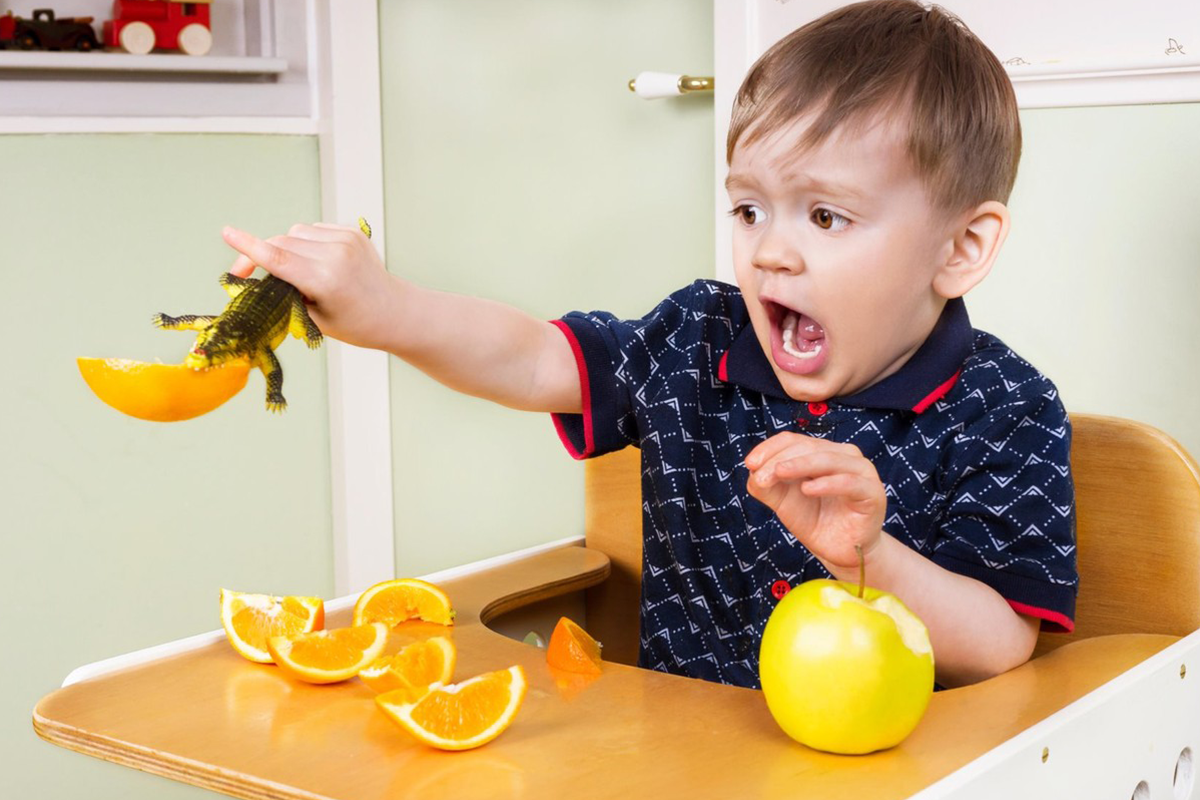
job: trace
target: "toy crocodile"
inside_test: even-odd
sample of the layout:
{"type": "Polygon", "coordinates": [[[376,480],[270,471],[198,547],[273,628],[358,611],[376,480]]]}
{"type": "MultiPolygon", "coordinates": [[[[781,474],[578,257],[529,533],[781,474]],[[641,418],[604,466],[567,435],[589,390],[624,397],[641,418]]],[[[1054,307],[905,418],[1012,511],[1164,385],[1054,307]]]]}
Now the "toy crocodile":
{"type": "MultiPolygon", "coordinates": [[[[174,317],[159,313],[152,318],[157,328],[172,330],[194,330],[200,332],[184,362],[191,369],[204,369],[243,357],[262,371],[266,380],[266,406],[269,411],[282,412],[287,404],[282,392],[283,371],[274,351],[289,334],[304,340],[310,349],[320,347],[322,334],[307,312],[303,296],[293,285],[272,275],[259,279],[241,278],[227,272],[218,280],[232,298],[220,315],[185,315],[174,317]]],[[[359,226],[367,236],[371,235],[370,227],[360,217],[359,226]]]]}

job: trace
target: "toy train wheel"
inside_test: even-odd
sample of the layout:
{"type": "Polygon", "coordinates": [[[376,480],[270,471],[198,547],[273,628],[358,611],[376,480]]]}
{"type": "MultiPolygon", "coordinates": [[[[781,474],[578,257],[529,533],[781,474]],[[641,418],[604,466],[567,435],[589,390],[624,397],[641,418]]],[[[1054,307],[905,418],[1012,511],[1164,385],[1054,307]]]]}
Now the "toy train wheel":
{"type": "Polygon", "coordinates": [[[18,47],[22,50],[32,50],[37,49],[39,45],[39,41],[37,37],[29,32],[20,36],[17,41],[18,47]]]}
{"type": "Polygon", "coordinates": [[[154,31],[146,22],[135,21],[127,24],[121,29],[118,39],[121,47],[129,53],[141,55],[149,53],[155,47],[156,39],[154,31]]]}
{"type": "Polygon", "coordinates": [[[198,56],[207,54],[213,45],[213,38],[209,29],[199,23],[193,23],[183,27],[178,36],[178,48],[187,55],[198,56]]]}

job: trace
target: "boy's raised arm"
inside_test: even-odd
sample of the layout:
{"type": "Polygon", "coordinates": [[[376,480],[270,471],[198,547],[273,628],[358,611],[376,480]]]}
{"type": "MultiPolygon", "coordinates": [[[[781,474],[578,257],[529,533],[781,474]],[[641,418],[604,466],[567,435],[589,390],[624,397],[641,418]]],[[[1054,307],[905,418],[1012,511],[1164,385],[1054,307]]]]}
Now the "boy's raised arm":
{"type": "Polygon", "coordinates": [[[241,254],[229,271],[247,277],[257,266],[297,287],[309,303],[310,315],[325,334],[354,345],[385,350],[405,360],[451,388],[521,410],[572,413],[581,411],[581,392],[575,359],[568,341],[553,325],[498,302],[421,288],[388,272],[374,246],[360,231],[344,227],[320,224],[293,226],[287,235],[263,240],[229,226],[222,232],[226,242],[241,254]]]}

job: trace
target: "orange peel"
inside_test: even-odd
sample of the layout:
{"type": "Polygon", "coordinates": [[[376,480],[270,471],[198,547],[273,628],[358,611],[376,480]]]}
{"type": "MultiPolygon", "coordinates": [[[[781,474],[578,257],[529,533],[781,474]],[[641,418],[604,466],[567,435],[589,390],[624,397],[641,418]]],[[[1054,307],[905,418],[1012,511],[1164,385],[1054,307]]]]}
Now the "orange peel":
{"type": "Polygon", "coordinates": [[[352,678],[381,656],[388,641],[388,627],[381,622],[366,625],[315,631],[293,635],[274,636],[267,640],[268,650],[274,661],[283,671],[292,677],[305,682],[319,684],[335,683],[352,678]]]}
{"type": "Polygon", "coordinates": [[[551,666],[566,672],[596,675],[601,673],[601,645],[580,626],[568,617],[561,617],[552,634],[546,652],[547,663],[551,666]]]}
{"type": "Polygon", "coordinates": [[[259,663],[274,663],[267,644],[272,636],[305,633],[322,629],[324,625],[324,603],[320,597],[284,596],[238,592],[222,588],[219,592],[222,624],[230,643],[239,654],[251,661],[259,663]]]}
{"type": "Polygon", "coordinates": [[[415,619],[446,625],[452,625],[456,615],[449,598],[442,589],[421,579],[403,578],[380,582],[370,587],[359,596],[353,611],[353,625],[360,625],[378,621],[393,627],[406,621],[415,619]]]}
{"type": "Polygon", "coordinates": [[[361,681],[378,694],[403,688],[419,689],[434,683],[447,684],[452,677],[457,657],[456,647],[448,637],[439,636],[409,644],[393,655],[382,656],[357,674],[361,681]]]}
{"type": "Polygon", "coordinates": [[[432,684],[427,690],[399,689],[378,695],[374,701],[387,716],[423,743],[441,750],[464,750],[476,748],[493,740],[509,727],[524,700],[527,684],[525,673],[519,664],[507,669],[486,673],[452,685],[432,684]]]}
{"type": "Polygon", "coordinates": [[[197,370],[181,364],[157,364],[117,358],[91,358],[79,357],[77,362],[81,375],[96,396],[112,408],[139,419],[164,422],[186,420],[212,411],[234,396],[246,385],[250,368],[248,360],[237,360],[207,369],[197,370]]]}

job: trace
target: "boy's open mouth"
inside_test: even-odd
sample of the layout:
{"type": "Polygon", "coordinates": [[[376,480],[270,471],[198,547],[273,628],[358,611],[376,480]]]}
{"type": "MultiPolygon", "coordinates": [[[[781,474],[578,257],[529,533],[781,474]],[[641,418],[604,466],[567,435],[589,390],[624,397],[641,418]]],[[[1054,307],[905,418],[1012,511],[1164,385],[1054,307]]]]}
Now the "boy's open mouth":
{"type": "Polygon", "coordinates": [[[782,305],[776,302],[767,300],[764,304],[771,322],[773,355],[777,365],[790,372],[805,373],[817,370],[824,361],[821,357],[826,348],[826,335],[823,326],[809,315],[782,305]]]}

